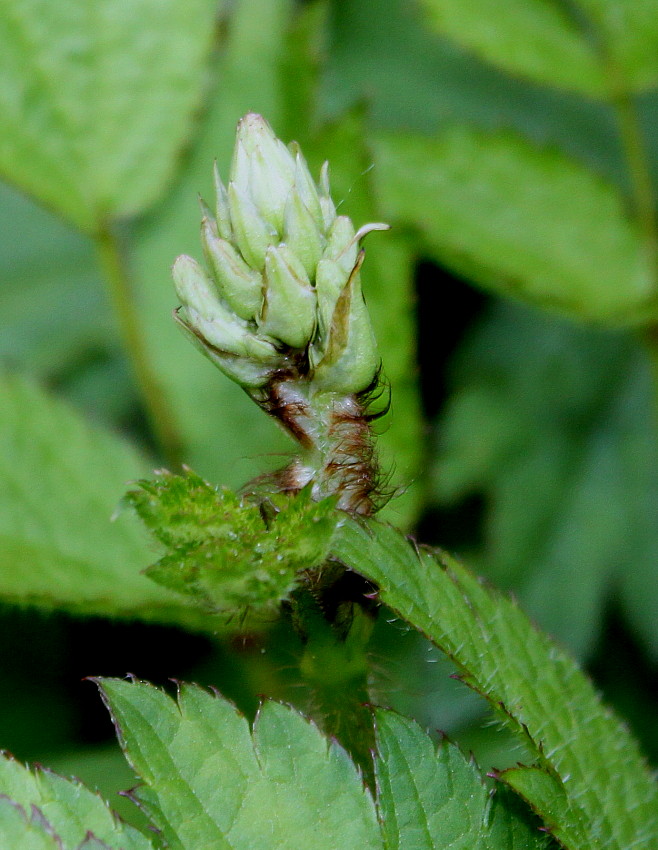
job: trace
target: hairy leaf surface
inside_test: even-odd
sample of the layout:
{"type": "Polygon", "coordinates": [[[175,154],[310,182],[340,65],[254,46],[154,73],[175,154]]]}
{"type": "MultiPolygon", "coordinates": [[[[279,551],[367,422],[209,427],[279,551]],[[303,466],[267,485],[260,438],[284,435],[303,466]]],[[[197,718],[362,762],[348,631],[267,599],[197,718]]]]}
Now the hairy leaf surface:
{"type": "Polygon", "coordinates": [[[36,813],[32,812],[28,814],[22,807],[5,797],[0,797],[0,837],[3,847],[12,848],[21,848],[21,850],[62,850],[62,845],[48,824],[36,813]]]}
{"type": "Polygon", "coordinates": [[[300,571],[321,565],[327,556],[338,518],[334,499],[314,502],[308,489],[293,497],[273,496],[261,505],[229,490],[213,487],[188,469],[182,476],[162,472],[156,479],[139,481],[140,490],[131,490],[126,497],[155,538],[167,549],[166,555],[146,570],[147,575],[160,584],[196,598],[200,604],[212,610],[229,612],[244,616],[246,610],[254,608],[259,615],[276,616],[280,603],[290,595],[297,584],[300,571]]]}
{"type": "MultiPolygon", "coordinates": [[[[569,806],[561,811],[555,828],[566,847],[578,850],[585,846],[622,850],[634,846],[654,847],[658,831],[658,786],[650,775],[628,730],[600,701],[592,686],[574,662],[532,626],[516,604],[486,589],[454,559],[414,548],[398,531],[372,520],[359,524],[352,520],[346,522],[335,546],[335,554],[349,566],[379,584],[382,600],[437,644],[458,664],[464,681],[488,699],[506,725],[534,749],[540,767],[554,777],[564,790],[569,806]]],[[[541,810],[546,796],[528,794],[528,800],[548,822],[550,812],[541,810]]]]}
{"type": "Polygon", "coordinates": [[[538,831],[538,823],[531,823],[527,813],[523,816],[510,795],[499,791],[492,797],[474,763],[467,761],[459,750],[444,738],[436,748],[428,736],[412,721],[391,712],[379,710],[376,714],[378,753],[376,761],[379,804],[387,850],[432,850],[445,847],[457,850],[539,850],[547,845],[546,835],[538,831]]]}
{"type": "Polygon", "coordinates": [[[292,850],[382,847],[374,804],[349,756],[335,743],[329,743],[314,726],[287,707],[269,702],[262,706],[253,729],[231,704],[221,697],[192,686],[182,686],[177,702],[148,684],[105,679],[100,685],[118,729],[128,760],[146,784],[135,793],[172,848],[212,848],[292,850]]]}

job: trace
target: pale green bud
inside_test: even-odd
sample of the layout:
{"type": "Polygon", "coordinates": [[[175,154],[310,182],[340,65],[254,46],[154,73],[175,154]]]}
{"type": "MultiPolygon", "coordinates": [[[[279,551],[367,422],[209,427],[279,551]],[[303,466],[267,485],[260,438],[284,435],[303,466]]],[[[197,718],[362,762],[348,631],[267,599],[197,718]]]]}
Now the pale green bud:
{"type": "Polygon", "coordinates": [[[239,122],[236,143],[230,175],[230,182],[234,183],[252,201],[259,213],[272,227],[278,233],[282,232],[285,207],[295,181],[296,165],[294,157],[282,142],[278,140],[267,123],[261,116],[250,113],[239,122]]]}
{"type": "Polygon", "coordinates": [[[265,219],[260,216],[256,207],[249,195],[238,186],[231,182],[228,187],[228,197],[232,224],[236,243],[243,257],[252,268],[259,270],[263,268],[267,248],[278,241],[278,234],[274,227],[265,219]]]}
{"type": "Polygon", "coordinates": [[[184,314],[183,307],[173,312],[175,319],[185,334],[196,347],[230,378],[245,388],[257,388],[266,383],[271,372],[272,366],[264,362],[260,362],[249,358],[233,355],[214,349],[189,322],[184,314]]]}
{"type": "Polygon", "coordinates": [[[316,294],[301,263],[284,244],[278,247],[270,247],[267,252],[265,263],[266,294],[262,317],[259,326],[260,331],[295,348],[303,349],[313,335],[316,322],[316,294]]]}
{"type": "Polygon", "coordinates": [[[318,301],[318,323],[319,331],[318,340],[313,347],[313,356],[317,356],[319,361],[328,343],[330,330],[335,306],[348,278],[341,267],[335,260],[327,259],[322,259],[318,264],[315,283],[318,301]]]}
{"type": "Polygon", "coordinates": [[[293,192],[290,196],[285,210],[284,227],[284,241],[300,260],[309,276],[313,277],[319,260],[322,254],[324,238],[313,216],[297,193],[293,192]]]}
{"type": "Polygon", "coordinates": [[[386,226],[372,223],[355,232],[349,217],[338,216],[330,194],[328,166],[325,162],[316,185],[297,145],[284,146],[261,116],[250,114],[240,120],[227,189],[215,169],[216,206],[214,215],[202,201],[202,244],[210,276],[190,257],[180,257],[174,268],[175,285],[182,303],[176,318],[207,355],[229,376],[248,389],[265,386],[275,374],[287,381],[297,378],[323,390],[355,394],[369,386],[378,368],[377,349],[360,289],[358,242],[368,231],[386,226]]]}
{"type": "Polygon", "coordinates": [[[318,227],[322,230],[326,230],[320,199],[316,185],[310,173],[306,162],[297,145],[292,146],[295,153],[295,174],[294,189],[306,207],[313,217],[318,227]]]}
{"type": "Polygon", "coordinates": [[[357,260],[358,246],[355,236],[355,231],[350,218],[346,216],[337,216],[334,221],[328,233],[328,238],[323,258],[331,260],[338,265],[344,274],[343,285],[347,279],[357,260]]]}
{"type": "Polygon", "coordinates": [[[335,205],[331,196],[329,177],[329,164],[326,160],[321,168],[319,186],[319,200],[322,213],[324,226],[326,231],[330,229],[337,215],[335,205]]]}
{"type": "Polygon", "coordinates": [[[176,291],[182,303],[181,312],[178,317],[192,328],[214,349],[220,352],[249,357],[272,360],[276,355],[276,349],[271,343],[256,336],[250,332],[248,323],[238,317],[220,301],[215,285],[196,261],[183,254],[176,261],[172,270],[176,291]]]}
{"type": "Polygon", "coordinates": [[[219,236],[231,242],[233,234],[227,191],[220,177],[216,161],[213,168],[213,172],[216,196],[216,224],[219,236]]]}
{"type": "Polygon", "coordinates": [[[214,276],[219,293],[237,315],[243,319],[254,319],[260,312],[263,299],[263,281],[261,275],[250,268],[235,249],[228,242],[217,235],[217,229],[213,221],[205,217],[202,222],[202,244],[207,263],[214,276]]]}
{"type": "Polygon", "coordinates": [[[368,387],[377,373],[379,362],[376,341],[361,289],[359,271],[364,255],[362,251],[350,276],[336,303],[329,331],[329,339],[324,354],[314,370],[314,385],[321,390],[345,393],[356,393],[368,387]]]}

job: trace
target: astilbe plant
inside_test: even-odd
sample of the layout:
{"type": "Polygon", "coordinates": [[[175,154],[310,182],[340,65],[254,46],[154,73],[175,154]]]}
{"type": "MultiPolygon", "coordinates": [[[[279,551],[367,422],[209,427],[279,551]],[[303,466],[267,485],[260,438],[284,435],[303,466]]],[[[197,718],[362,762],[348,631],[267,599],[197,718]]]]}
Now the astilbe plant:
{"type": "Polygon", "coordinates": [[[165,551],[146,575],[174,591],[208,623],[263,624],[282,614],[289,617],[305,645],[300,667],[314,694],[311,723],[289,707],[265,700],[252,727],[226,699],[194,687],[180,686],[177,701],[144,682],[113,680],[99,681],[127,758],[143,783],[133,794],[157,831],[155,837],[119,823],[100,799],[80,786],[43,771],[33,774],[7,757],[0,762],[0,847],[54,850],[200,848],[462,848],[470,850],[535,850],[559,844],[569,850],[658,848],[658,790],[629,732],[600,701],[577,665],[532,626],[516,604],[489,591],[449,555],[420,547],[373,517],[378,505],[378,475],[370,423],[380,381],[380,361],[361,289],[362,238],[381,223],[355,229],[347,217],[335,213],[326,164],[316,185],[297,146],[284,147],[261,116],[249,114],[240,122],[228,186],[217,175],[215,211],[203,204],[202,239],[206,268],[187,256],[178,257],[172,273],[181,303],[175,319],[204,353],[297,441],[299,454],[282,470],[249,483],[237,494],[211,485],[188,469],[179,475],[163,471],[132,490],[126,497],[165,551]],[[380,602],[387,605],[449,654],[464,682],[488,700],[499,721],[525,745],[530,763],[497,773],[488,786],[475,765],[444,739],[437,747],[412,721],[368,705],[368,639],[380,602]]]}

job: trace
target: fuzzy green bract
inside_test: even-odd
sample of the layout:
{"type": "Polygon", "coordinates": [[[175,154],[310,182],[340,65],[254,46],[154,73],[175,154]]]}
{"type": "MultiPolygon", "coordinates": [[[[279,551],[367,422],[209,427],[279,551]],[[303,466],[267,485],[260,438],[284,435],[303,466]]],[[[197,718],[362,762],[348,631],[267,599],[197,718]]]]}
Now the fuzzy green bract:
{"type": "Polygon", "coordinates": [[[225,489],[215,488],[190,470],[181,475],[163,472],[156,479],[139,481],[140,489],[130,491],[125,498],[168,553],[145,571],[156,582],[184,594],[189,594],[214,611],[242,613],[249,607],[263,612],[272,611],[296,588],[300,571],[320,565],[326,558],[340,514],[335,511],[335,498],[313,502],[307,489],[295,497],[272,496],[260,504],[225,489]]]}
{"type": "Polygon", "coordinates": [[[448,556],[414,548],[400,532],[373,520],[350,521],[343,525],[332,552],[380,586],[382,600],[427,636],[457,663],[463,680],[491,703],[501,720],[534,751],[538,766],[516,768],[509,776],[509,784],[518,789],[543,818],[548,826],[568,850],[626,850],[630,847],[655,847],[658,834],[658,786],[649,772],[629,731],[601,701],[574,661],[531,625],[526,615],[513,602],[490,591],[456,561],[448,556]]]}
{"type": "Polygon", "coordinates": [[[38,769],[32,772],[8,756],[0,756],[0,846],[9,850],[50,850],[102,850],[150,850],[152,843],[134,828],[121,822],[110,810],[101,798],[74,780],[68,780],[46,770],[38,769]]]}

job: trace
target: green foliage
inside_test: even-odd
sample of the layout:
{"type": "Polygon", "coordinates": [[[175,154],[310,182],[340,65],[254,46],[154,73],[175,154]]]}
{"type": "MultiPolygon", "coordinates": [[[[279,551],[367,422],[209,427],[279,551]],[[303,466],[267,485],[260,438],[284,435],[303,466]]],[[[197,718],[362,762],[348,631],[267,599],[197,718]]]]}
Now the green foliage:
{"type": "Polygon", "coordinates": [[[29,850],[43,847],[55,850],[86,850],[106,848],[110,850],[147,850],[152,847],[149,840],[132,827],[124,824],[114,815],[100,798],[75,780],[67,780],[51,772],[41,769],[31,772],[10,757],[4,756],[0,758],[0,831],[3,848],[29,850]]]}
{"type": "Polygon", "coordinates": [[[512,73],[519,73],[543,83],[562,86],[588,95],[601,96],[606,93],[606,80],[593,45],[584,37],[579,22],[570,11],[546,0],[515,0],[506,4],[504,12],[487,0],[473,0],[459,4],[451,0],[424,0],[423,4],[429,20],[439,31],[488,61],[501,66],[512,73]]]}
{"type": "Polygon", "coordinates": [[[533,627],[515,603],[489,591],[453,559],[414,548],[398,531],[373,521],[361,524],[351,521],[344,525],[333,549],[336,555],[379,585],[382,600],[430,638],[458,664],[463,680],[491,703],[500,719],[532,748],[543,777],[540,783],[523,783],[524,794],[567,848],[578,850],[585,846],[622,850],[658,835],[658,787],[646,768],[634,740],[620,721],[600,702],[595,690],[573,661],[533,627]],[[553,804],[558,790],[568,804],[555,811],[553,804]]]}
{"type": "Polygon", "coordinates": [[[512,133],[485,134],[460,125],[445,129],[434,140],[415,136],[385,136],[375,143],[377,188],[387,217],[418,229],[427,251],[440,262],[496,291],[586,319],[616,323],[647,322],[656,312],[656,290],[639,226],[628,218],[622,194],[578,163],[553,149],[542,149],[512,133]]]}
{"type": "MultiPolygon", "coordinates": [[[[378,797],[374,804],[345,753],[290,710],[267,702],[252,730],[227,702],[193,688],[183,689],[178,704],[146,685],[107,684],[130,758],[146,783],[139,795],[172,847],[318,846],[536,848],[545,844],[518,798],[524,796],[567,849],[656,847],[656,794],[631,737],[600,704],[573,664],[533,631],[514,605],[488,593],[453,561],[415,554],[395,532],[347,527],[336,544],[333,506],[273,497],[258,507],[203,479],[236,488],[275,465],[290,445],[239,389],[220,379],[178,333],[169,315],[176,302],[169,279],[175,253],[198,254],[196,194],[209,196],[212,159],[226,175],[236,121],[248,110],[261,111],[282,139],[298,139],[315,171],[328,158],[338,199],[355,222],[386,220],[395,225],[390,236],[368,238],[363,283],[392,392],[392,412],[381,428],[382,467],[407,491],[385,509],[405,527],[437,498],[446,507],[473,493],[485,499],[486,541],[468,556],[493,580],[513,587],[533,616],[581,654],[595,651],[605,607],[617,603],[654,659],[658,658],[655,424],[648,364],[637,339],[587,330],[499,306],[462,351],[439,441],[425,438],[417,371],[430,391],[442,366],[423,353],[416,369],[413,266],[429,258],[494,293],[596,323],[645,326],[645,342],[654,347],[657,296],[654,167],[656,155],[657,18],[652,0],[578,0],[574,3],[380,0],[375,15],[370,0],[239,0],[218,6],[214,0],[7,1],[0,11],[0,174],[52,212],[38,209],[6,187],[0,190],[1,357],[113,428],[128,429],[142,447],[155,442],[142,417],[157,396],[181,456],[204,477],[163,475],[129,497],[167,553],[143,575],[154,553],[126,512],[109,524],[126,482],[149,474],[144,455],[21,377],[0,377],[0,601],[15,605],[216,630],[220,619],[206,609],[237,613],[230,621],[244,625],[244,605],[260,608],[270,622],[280,600],[300,593],[297,572],[322,561],[329,545],[381,586],[383,599],[452,655],[468,684],[485,695],[537,763],[501,772],[492,802],[476,769],[445,741],[437,748],[408,720],[379,711],[378,797]],[[141,365],[124,318],[112,316],[93,253],[122,250],[122,297],[144,351],[141,365]]],[[[77,785],[6,762],[0,785],[0,846],[87,850],[160,846],[160,837],[128,839],[100,801],[77,785]]],[[[316,587],[314,625],[304,637],[301,667],[337,699],[358,703],[351,738],[361,735],[371,619],[354,598],[333,600],[316,587]],[[344,616],[337,631],[332,605],[344,616]]],[[[431,701],[409,673],[409,713],[431,701]]],[[[0,726],[27,704],[25,694],[0,711],[0,726]]],[[[43,655],[42,667],[71,648],[65,642],[43,655]]],[[[18,680],[7,675],[2,692],[12,696],[18,680]]]]}
{"type": "Polygon", "coordinates": [[[71,3],[5,2],[0,22],[0,73],[3,83],[0,100],[6,130],[0,150],[0,173],[85,231],[95,231],[108,217],[129,215],[142,210],[158,196],[172,172],[175,157],[185,139],[202,90],[205,63],[211,43],[216,6],[215,0],[194,0],[183,7],[174,0],[137,0],[133,2],[92,0],[83,10],[71,3]]]}
{"type": "Polygon", "coordinates": [[[255,848],[294,848],[381,847],[374,804],[349,758],[336,743],[328,743],[312,725],[290,709],[270,701],[262,706],[252,732],[246,720],[225,699],[191,686],[182,686],[176,702],[150,685],[105,679],[100,686],[113,716],[128,759],[145,784],[134,793],[172,849],[193,850],[204,846],[240,850],[255,848]]]}
{"type": "Polygon", "coordinates": [[[379,795],[378,800],[387,850],[431,850],[448,847],[458,850],[522,850],[538,850],[547,846],[547,838],[503,789],[498,789],[493,799],[473,761],[468,762],[456,747],[443,738],[436,750],[432,742],[415,723],[391,712],[378,710],[376,714],[378,755],[376,766],[379,795]]]}
{"type": "Polygon", "coordinates": [[[658,461],[650,365],[638,342],[627,335],[584,328],[511,305],[500,305],[490,312],[460,352],[452,380],[456,390],[442,418],[434,474],[434,489],[442,504],[455,503],[474,492],[486,497],[485,550],[469,552],[469,559],[493,581],[513,588],[533,617],[582,656],[595,645],[604,607],[616,592],[628,617],[654,658],[658,656],[658,602],[657,598],[658,528],[654,520],[658,497],[654,470],[658,461]]]}
{"type": "Polygon", "coordinates": [[[92,614],[189,623],[190,617],[176,596],[152,584],[138,572],[148,562],[149,552],[136,525],[124,516],[110,522],[128,480],[145,467],[145,461],[127,443],[97,427],[91,427],[68,406],[48,396],[33,383],[19,377],[6,375],[0,377],[0,462],[3,479],[3,509],[0,514],[0,597],[6,602],[92,614]]]}
{"type": "Polygon", "coordinates": [[[658,66],[655,53],[658,46],[658,29],[652,0],[611,4],[603,0],[580,0],[568,5],[553,4],[548,0],[515,0],[506,4],[503,15],[499,6],[489,0],[470,0],[460,3],[450,0],[424,0],[429,20],[442,32],[458,43],[507,70],[550,85],[561,86],[589,95],[603,97],[618,94],[618,88],[638,90],[654,86],[658,78],[658,66]]]}
{"type": "Polygon", "coordinates": [[[282,601],[290,596],[298,582],[300,571],[319,566],[326,559],[338,519],[333,498],[318,502],[312,501],[309,488],[294,497],[274,496],[261,505],[226,489],[218,490],[189,470],[182,475],[162,473],[154,480],[140,480],[140,489],[130,491],[125,499],[136,511],[146,526],[167,550],[167,554],[144,572],[160,585],[194,597],[202,605],[214,611],[240,614],[251,607],[261,614],[274,615],[282,601]]]}
{"type": "Polygon", "coordinates": [[[421,849],[447,846],[472,850],[538,850],[546,846],[546,837],[503,789],[492,800],[476,768],[452,745],[444,741],[435,754],[432,742],[415,724],[387,711],[377,711],[378,756],[376,763],[378,786],[377,815],[372,798],[345,752],[334,742],[327,742],[311,724],[289,708],[273,702],[263,703],[251,731],[247,722],[225,699],[192,686],[181,687],[177,702],[146,683],[102,680],[99,685],[113,716],[126,756],[145,784],[133,792],[170,847],[191,850],[201,847],[256,848],[356,847],[421,849]]]}

